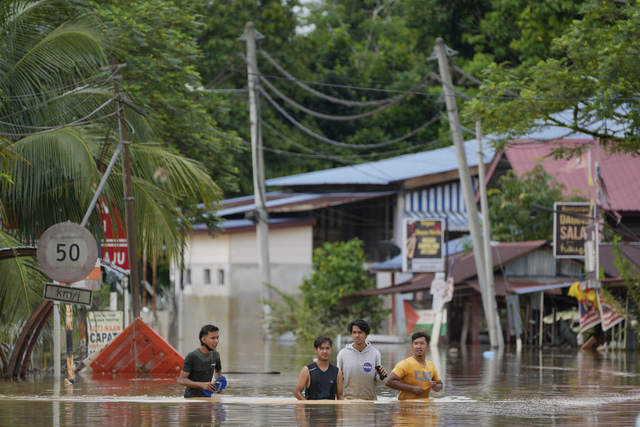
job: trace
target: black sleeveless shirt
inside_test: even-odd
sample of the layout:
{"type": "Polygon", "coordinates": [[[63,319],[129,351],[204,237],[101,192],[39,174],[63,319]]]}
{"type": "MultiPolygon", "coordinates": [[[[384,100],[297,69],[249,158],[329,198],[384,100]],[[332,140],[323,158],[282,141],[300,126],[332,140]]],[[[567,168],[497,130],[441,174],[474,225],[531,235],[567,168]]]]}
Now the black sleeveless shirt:
{"type": "Polygon", "coordinates": [[[310,377],[310,384],[305,390],[305,397],[309,400],[336,400],[336,393],[338,369],[337,367],[330,364],[327,370],[324,373],[315,362],[313,364],[307,365],[310,377]]]}

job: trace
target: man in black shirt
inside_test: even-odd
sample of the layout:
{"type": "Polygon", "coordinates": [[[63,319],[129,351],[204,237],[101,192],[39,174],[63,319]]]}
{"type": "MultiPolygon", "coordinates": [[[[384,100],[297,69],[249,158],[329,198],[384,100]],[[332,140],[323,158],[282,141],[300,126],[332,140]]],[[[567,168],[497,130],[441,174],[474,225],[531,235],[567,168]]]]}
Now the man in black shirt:
{"type": "Polygon", "coordinates": [[[317,362],[313,363],[302,368],[294,393],[295,397],[300,400],[342,400],[343,398],[343,380],[342,371],[328,362],[332,351],[332,340],[324,336],[319,336],[314,343],[314,350],[317,355],[317,362]]]}
{"type": "Polygon", "coordinates": [[[196,397],[206,397],[203,390],[207,390],[211,392],[216,392],[213,378],[215,373],[215,380],[222,376],[220,356],[216,349],[219,342],[219,328],[213,325],[204,325],[199,333],[200,347],[189,353],[186,357],[178,381],[178,383],[186,387],[184,395],[185,398],[196,397]]]}

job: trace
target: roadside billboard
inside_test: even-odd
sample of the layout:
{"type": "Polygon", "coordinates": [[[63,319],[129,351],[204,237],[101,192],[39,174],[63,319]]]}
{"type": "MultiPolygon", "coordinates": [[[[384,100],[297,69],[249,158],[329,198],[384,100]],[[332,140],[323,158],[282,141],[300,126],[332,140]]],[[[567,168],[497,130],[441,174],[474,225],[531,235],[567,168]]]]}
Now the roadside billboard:
{"type": "Polygon", "coordinates": [[[404,227],[402,252],[403,268],[403,272],[439,272],[444,271],[444,253],[443,249],[444,239],[445,220],[441,218],[423,218],[421,219],[404,219],[404,227]]]}

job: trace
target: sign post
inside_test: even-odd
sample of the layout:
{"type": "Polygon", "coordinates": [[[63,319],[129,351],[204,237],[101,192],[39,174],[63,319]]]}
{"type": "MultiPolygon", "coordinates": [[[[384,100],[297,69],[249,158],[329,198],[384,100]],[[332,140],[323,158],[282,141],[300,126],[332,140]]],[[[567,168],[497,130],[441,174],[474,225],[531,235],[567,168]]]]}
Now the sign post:
{"type": "MultiPolygon", "coordinates": [[[[84,227],[76,223],[67,222],[56,224],[46,230],[42,235],[38,243],[37,254],[38,261],[44,272],[53,279],[63,283],[72,283],[83,279],[88,276],[95,266],[98,256],[96,241],[89,231],[84,227]]],[[[56,299],[60,301],[66,301],[67,359],[67,377],[65,381],[68,385],[73,384],[74,378],[73,347],[73,315],[71,303],[80,303],[81,293],[73,293],[82,290],[64,285],[65,290],[71,294],[63,294],[70,299],[56,299]]],[[[56,294],[55,285],[45,284],[45,299],[47,295],[47,289],[55,296],[63,296],[62,292],[56,294]]],[[[93,294],[89,290],[89,305],[93,294]]]]}

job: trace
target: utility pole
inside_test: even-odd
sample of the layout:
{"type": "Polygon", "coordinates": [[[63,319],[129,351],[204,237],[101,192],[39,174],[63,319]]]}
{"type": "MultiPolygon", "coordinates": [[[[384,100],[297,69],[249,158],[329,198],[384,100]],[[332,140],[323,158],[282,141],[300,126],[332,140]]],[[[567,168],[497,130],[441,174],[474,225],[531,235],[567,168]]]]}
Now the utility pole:
{"type": "Polygon", "coordinates": [[[251,134],[253,177],[255,211],[252,219],[256,225],[259,275],[265,338],[269,336],[268,318],[270,311],[270,307],[266,302],[270,300],[271,292],[266,285],[271,283],[270,276],[270,266],[268,240],[268,214],[265,204],[265,198],[266,190],[264,178],[264,166],[262,144],[262,136],[260,122],[260,115],[258,99],[258,70],[256,54],[256,39],[261,39],[265,37],[254,29],[253,22],[247,22],[244,33],[239,40],[246,40],[248,84],[251,134]]]}
{"type": "MultiPolygon", "coordinates": [[[[114,86],[118,116],[119,138],[123,145],[122,159],[123,167],[123,178],[126,224],[129,262],[133,320],[140,317],[140,291],[139,287],[137,250],[135,220],[133,189],[131,177],[131,166],[129,148],[131,142],[127,140],[127,133],[123,115],[123,104],[121,100],[120,87],[115,75],[114,76],[114,86]]],[[[114,74],[122,65],[115,65],[112,59],[112,69],[114,69],[114,74]]]]}
{"type": "Polygon", "coordinates": [[[494,308],[496,323],[496,332],[498,340],[498,348],[504,347],[504,339],[503,335],[495,298],[495,287],[491,244],[491,238],[489,212],[486,184],[486,178],[483,148],[481,122],[478,118],[476,122],[476,137],[478,149],[478,169],[481,209],[483,216],[483,242],[486,268],[485,272],[487,281],[487,293],[494,308]]]}
{"type": "Polygon", "coordinates": [[[465,152],[463,139],[459,123],[458,112],[450,71],[445,44],[442,38],[436,38],[436,52],[441,78],[443,82],[443,89],[452,137],[456,151],[461,185],[469,219],[469,225],[474,251],[474,257],[480,285],[482,292],[482,299],[488,326],[491,347],[498,347],[498,340],[496,332],[496,318],[495,305],[491,303],[486,280],[483,243],[480,234],[477,207],[475,201],[470,174],[465,152]]]}

